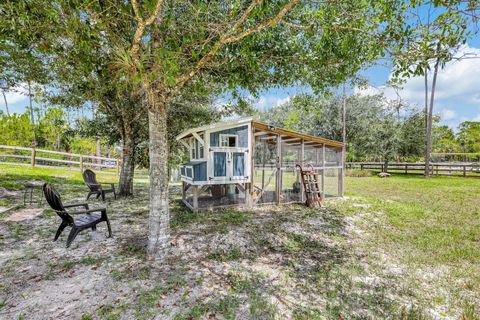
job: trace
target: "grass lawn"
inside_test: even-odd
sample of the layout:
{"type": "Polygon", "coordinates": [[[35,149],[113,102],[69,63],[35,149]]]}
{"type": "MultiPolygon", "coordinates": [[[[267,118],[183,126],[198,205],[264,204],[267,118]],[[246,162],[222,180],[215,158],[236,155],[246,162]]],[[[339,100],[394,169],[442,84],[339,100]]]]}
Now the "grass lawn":
{"type": "MultiPolygon", "coordinates": [[[[106,227],[100,224],[97,231],[80,233],[70,249],[64,249],[67,234],[62,234],[58,242],[51,241],[60,220],[49,210],[31,220],[20,222],[5,222],[6,214],[0,216],[0,319],[19,319],[310,319],[480,319],[480,197],[480,178],[436,177],[426,180],[420,177],[399,174],[383,179],[376,177],[346,177],[347,199],[327,201],[327,208],[310,209],[301,205],[261,206],[251,210],[233,209],[193,214],[180,205],[179,186],[171,186],[171,250],[164,261],[149,261],[145,255],[148,215],[148,186],[144,180],[136,180],[134,197],[113,200],[110,196],[105,203],[92,199],[91,206],[107,206],[115,237],[106,239],[106,227]]],[[[21,202],[23,182],[34,180],[50,181],[59,188],[65,203],[83,201],[86,192],[80,173],[42,168],[0,166],[0,206],[10,206],[21,202]]],[[[99,180],[109,182],[117,179],[116,175],[99,175],[99,180]]]]}

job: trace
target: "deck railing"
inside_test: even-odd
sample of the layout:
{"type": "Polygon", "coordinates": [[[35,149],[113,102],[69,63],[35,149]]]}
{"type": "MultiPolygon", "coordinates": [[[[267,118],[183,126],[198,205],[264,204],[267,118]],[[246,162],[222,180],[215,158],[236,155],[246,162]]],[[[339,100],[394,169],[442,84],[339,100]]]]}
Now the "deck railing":
{"type": "Polygon", "coordinates": [[[66,169],[79,170],[82,172],[86,168],[90,167],[98,170],[105,169],[105,173],[119,174],[120,166],[120,159],[79,154],[56,151],[33,148],[13,146],[0,145],[0,164],[19,165],[37,167],[50,167],[66,169]]]}
{"type": "MultiPolygon", "coordinates": [[[[383,172],[400,172],[404,173],[423,172],[425,171],[425,163],[399,162],[390,162],[387,166],[381,162],[346,162],[346,169],[375,170],[380,170],[383,172]]],[[[443,175],[480,176],[480,163],[447,162],[443,163],[431,163],[429,166],[431,175],[443,175]]]]}

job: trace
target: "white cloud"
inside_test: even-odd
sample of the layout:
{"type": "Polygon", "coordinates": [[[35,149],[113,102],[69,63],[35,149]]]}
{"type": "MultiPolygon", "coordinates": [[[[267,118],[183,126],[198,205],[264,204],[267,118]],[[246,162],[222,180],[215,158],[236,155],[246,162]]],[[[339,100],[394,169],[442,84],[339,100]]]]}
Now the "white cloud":
{"type": "MultiPolygon", "coordinates": [[[[463,121],[471,120],[480,121],[480,114],[476,115],[476,109],[480,104],[480,48],[476,48],[465,45],[456,53],[455,57],[467,56],[467,58],[459,60],[454,60],[446,64],[444,68],[439,71],[437,78],[437,82],[435,94],[434,112],[440,115],[442,123],[454,126],[463,121]]],[[[423,76],[408,78],[401,88],[397,89],[385,86],[361,88],[355,88],[354,92],[361,95],[367,95],[383,93],[387,99],[396,100],[399,98],[408,103],[423,108],[425,103],[424,80],[423,76]]],[[[432,74],[429,74],[429,86],[431,86],[432,78],[432,74]]]]}
{"type": "Polygon", "coordinates": [[[442,120],[451,120],[456,118],[457,117],[457,113],[455,111],[448,109],[444,109],[440,112],[440,116],[442,120]]]}
{"type": "MultiPolygon", "coordinates": [[[[460,49],[456,55],[458,57],[467,54],[470,58],[459,60],[454,60],[446,64],[444,68],[440,70],[438,74],[435,95],[435,100],[452,99],[457,99],[467,103],[480,103],[480,48],[473,48],[466,45],[460,49]],[[471,56],[479,57],[472,60],[471,56]]],[[[383,86],[378,87],[356,88],[355,92],[363,95],[376,94],[383,92],[387,98],[396,99],[398,94],[403,100],[420,105],[424,104],[424,76],[418,76],[407,79],[401,88],[396,91],[392,88],[383,86]]],[[[429,74],[429,84],[431,87],[432,74],[429,74]]]]}
{"type": "MultiPolygon", "coordinates": [[[[435,95],[435,100],[455,99],[465,103],[480,103],[480,59],[468,59],[454,60],[446,64],[444,68],[440,70],[438,74],[435,95]]],[[[403,99],[415,104],[423,105],[424,101],[424,76],[409,78],[398,93],[403,99]]],[[[460,57],[464,55],[471,57],[475,55],[480,58],[480,48],[472,48],[465,44],[458,52],[455,56],[460,57]]],[[[387,89],[387,97],[394,95],[393,89],[387,89]]],[[[431,86],[432,74],[429,74],[429,83],[431,86]]]]}
{"type": "Polygon", "coordinates": [[[6,94],[7,101],[9,105],[12,105],[22,101],[26,101],[28,97],[25,95],[21,93],[12,91],[7,91],[6,94]]]}
{"type": "Polygon", "coordinates": [[[270,109],[273,107],[275,107],[288,102],[289,100],[290,102],[290,96],[282,97],[280,97],[276,95],[262,95],[254,104],[257,109],[261,111],[265,111],[270,109]]]}
{"type": "MultiPolygon", "coordinates": [[[[28,91],[22,85],[18,85],[20,86],[15,87],[10,90],[6,92],[6,96],[8,104],[12,105],[16,104],[20,102],[27,102],[28,96],[28,91]]],[[[3,96],[2,98],[2,103],[3,101],[3,96]]]]}

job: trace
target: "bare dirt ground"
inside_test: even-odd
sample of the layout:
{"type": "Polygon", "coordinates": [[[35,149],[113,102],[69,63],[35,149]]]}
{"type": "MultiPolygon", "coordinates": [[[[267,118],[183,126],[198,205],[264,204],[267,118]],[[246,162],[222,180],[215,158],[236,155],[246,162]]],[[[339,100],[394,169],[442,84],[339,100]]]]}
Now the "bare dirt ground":
{"type": "MultiPolygon", "coordinates": [[[[107,206],[113,230],[113,238],[107,238],[106,225],[99,225],[96,232],[85,231],[80,234],[69,249],[64,248],[68,229],[56,243],[51,241],[61,220],[51,211],[47,210],[39,216],[25,221],[5,221],[6,216],[0,216],[0,319],[194,319],[367,319],[390,318],[415,319],[428,316],[417,313],[415,291],[402,280],[407,271],[384,253],[372,251],[360,241],[369,234],[356,223],[363,215],[346,216],[335,209],[335,203],[330,201],[329,209],[309,209],[299,205],[258,207],[255,211],[225,210],[193,214],[178,203],[178,189],[172,187],[171,250],[164,261],[149,261],[145,255],[148,209],[148,195],[145,185],[138,185],[135,197],[114,200],[110,197],[105,203],[90,201],[93,206],[107,206]]],[[[82,188],[64,190],[65,203],[82,201],[84,194],[82,188]]],[[[352,203],[367,212],[369,205],[352,203]]]]}

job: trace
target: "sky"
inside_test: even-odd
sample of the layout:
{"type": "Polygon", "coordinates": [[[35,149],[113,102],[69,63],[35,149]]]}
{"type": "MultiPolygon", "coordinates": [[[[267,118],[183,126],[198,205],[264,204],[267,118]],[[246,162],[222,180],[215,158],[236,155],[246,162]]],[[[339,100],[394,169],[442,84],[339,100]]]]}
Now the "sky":
{"type": "MultiPolygon", "coordinates": [[[[460,49],[456,56],[460,56],[465,53],[476,54],[478,58],[449,62],[438,74],[434,109],[434,113],[440,116],[441,124],[447,125],[455,130],[462,121],[480,121],[480,35],[476,38],[468,41],[466,45],[460,49]]],[[[361,76],[367,79],[370,85],[366,88],[350,88],[349,93],[366,95],[383,93],[388,98],[396,100],[399,96],[404,102],[419,108],[424,108],[424,76],[410,78],[403,84],[401,89],[396,91],[386,85],[391,75],[391,66],[379,64],[361,72],[361,76]]],[[[257,109],[264,111],[288,101],[291,96],[303,92],[312,92],[308,89],[300,87],[269,90],[262,93],[255,103],[257,109]]]]}
{"type": "MultiPolygon", "coordinates": [[[[473,38],[468,40],[466,45],[459,50],[457,57],[465,53],[476,54],[479,58],[448,62],[438,75],[436,96],[435,100],[434,113],[440,116],[441,123],[449,126],[455,130],[462,121],[480,121],[480,33],[473,38]]],[[[349,88],[349,94],[373,94],[384,93],[387,98],[395,99],[399,97],[406,103],[423,109],[424,101],[424,77],[415,77],[408,79],[401,90],[395,91],[385,85],[391,74],[391,66],[380,63],[360,73],[364,78],[368,79],[369,84],[368,88],[349,88]]],[[[288,101],[293,95],[301,93],[311,93],[311,88],[294,86],[292,87],[270,89],[261,93],[258,99],[254,100],[254,105],[258,110],[265,111],[288,101]]],[[[7,96],[10,112],[24,113],[29,100],[23,91],[18,89],[17,92],[8,92],[7,96]]],[[[4,100],[0,99],[0,110],[5,111],[4,100]]]]}

